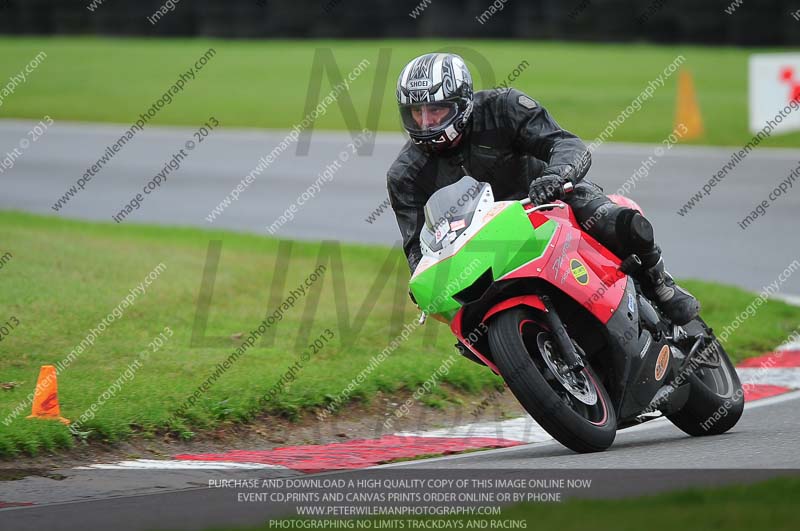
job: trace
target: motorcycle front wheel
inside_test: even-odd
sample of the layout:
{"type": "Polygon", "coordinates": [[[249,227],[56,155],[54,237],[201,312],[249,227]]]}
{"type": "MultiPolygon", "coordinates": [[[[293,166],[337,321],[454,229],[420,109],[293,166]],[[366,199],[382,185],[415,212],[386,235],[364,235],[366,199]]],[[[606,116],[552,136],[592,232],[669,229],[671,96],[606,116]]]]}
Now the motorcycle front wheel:
{"type": "Polygon", "coordinates": [[[489,324],[489,341],[494,360],[501,374],[516,398],[525,409],[549,434],[566,447],[581,453],[601,451],[609,448],[615,439],[617,424],[616,415],[605,388],[588,365],[579,373],[571,373],[561,356],[549,331],[541,324],[534,310],[526,307],[515,307],[498,314],[489,324]]]}

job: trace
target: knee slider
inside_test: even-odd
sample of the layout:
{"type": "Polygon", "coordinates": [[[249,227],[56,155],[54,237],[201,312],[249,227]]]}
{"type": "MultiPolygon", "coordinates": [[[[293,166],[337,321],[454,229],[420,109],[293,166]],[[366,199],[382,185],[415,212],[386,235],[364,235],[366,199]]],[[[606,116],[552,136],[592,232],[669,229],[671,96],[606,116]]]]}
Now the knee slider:
{"type": "Polygon", "coordinates": [[[626,209],[617,216],[616,229],[619,240],[634,253],[641,253],[649,251],[654,247],[654,239],[653,228],[650,222],[637,211],[630,209],[626,209]]]}

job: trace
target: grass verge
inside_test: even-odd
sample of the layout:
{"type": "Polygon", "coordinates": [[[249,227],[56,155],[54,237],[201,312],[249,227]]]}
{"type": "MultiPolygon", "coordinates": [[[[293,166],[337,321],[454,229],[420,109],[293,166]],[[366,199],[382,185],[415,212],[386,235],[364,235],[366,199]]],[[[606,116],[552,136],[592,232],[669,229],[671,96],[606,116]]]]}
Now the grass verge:
{"type": "MultiPolygon", "coordinates": [[[[748,56],[770,49],[721,47],[471,40],[346,40],[258,41],[196,39],[0,38],[0,77],[15,75],[42,50],[48,57],[4,102],[2,116],[40,120],[45,113],[57,121],[66,120],[132,123],[158,99],[210,46],[218,53],[150,124],[199,126],[212,114],[226,127],[290,128],[305,118],[305,104],[311,89],[318,90],[320,79],[311,73],[316,51],[329,48],[342,76],[366,58],[371,66],[351,84],[353,116],[344,117],[340,108],[333,106],[317,120],[316,127],[323,129],[346,129],[345,118],[359,122],[352,129],[364,128],[373,92],[380,97],[378,129],[400,131],[394,96],[396,76],[407,61],[425,52],[446,49],[461,53],[472,67],[476,89],[490,89],[504,81],[538,99],[563,126],[590,142],[679,55],[685,56],[684,66],[693,73],[706,133],[691,143],[741,146],[753,136],[748,130],[748,56]],[[388,64],[379,62],[380,48],[387,49],[388,64]]],[[[674,128],[677,75],[673,75],[614,134],[613,141],[640,142],[662,142],[674,128]]],[[[800,132],[767,139],[760,145],[795,147],[800,140],[800,132]]],[[[327,94],[332,84],[324,77],[315,104],[327,94]]]]}
{"type": "MultiPolygon", "coordinates": [[[[75,221],[20,213],[0,212],[0,255],[6,256],[0,275],[0,323],[14,317],[19,323],[0,341],[0,458],[72,446],[77,439],[60,423],[26,420],[28,405],[15,417],[8,417],[33,392],[40,365],[59,363],[161,262],[166,268],[134,302],[58,375],[62,415],[75,421],[100,402],[93,418],[81,424],[85,439],[113,442],[135,435],[148,438],[167,430],[189,438],[194,431],[212,428],[222,421],[246,422],[261,414],[289,417],[330,404],[361,373],[364,379],[344,400],[368,400],[378,391],[390,394],[400,389],[416,389],[439,368],[455,342],[443,324],[433,321],[398,345],[385,360],[364,373],[372,358],[387,347],[404,323],[414,322],[416,315],[406,296],[407,268],[399,250],[367,246],[341,245],[341,268],[332,262],[294,307],[282,310],[283,318],[267,330],[275,332],[271,344],[258,341],[210,385],[188,409],[176,416],[179,407],[208,379],[267,314],[273,315],[291,289],[296,289],[319,265],[320,244],[291,242],[229,232],[75,221]],[[219,346],[190,346],[209,240],[223,241],[205,335],[223,338],[219,346]],[[144,350],[151,353],[131,379],[119,379],[144,350]],[[156,353],[148,345],[168,326],[174,333],[156,353]],[[315,353],[308,346],[328,328],[336,335],[315,353]],[[397,282],[380,270],[387,256],[397,260],[397,282]],[[312,354],[302,368],[287,378],[287,371],[305,352],[312,354]],[[271,295],[276,271],[287,274],[285,284],[271,295]],[[280,245],[291,245],[291,256],[278,267],[280,245]]],[[[732,336],[726,346],[735,359],[763,352],[784,340],[800,321],[800,308],[770,300],[732,336]]],[[[687,285],[703,301],[705,319],[715,328],[728,324],[752,301],[753,295],[740,289],[693,281],[687,285]]],[[[439,380],[467,393],[482,394],[501,385],[498,377],[468,361],[459,358],[439,380]]],[[[428,403],[436,404],[435,392],[428,403]]]]}

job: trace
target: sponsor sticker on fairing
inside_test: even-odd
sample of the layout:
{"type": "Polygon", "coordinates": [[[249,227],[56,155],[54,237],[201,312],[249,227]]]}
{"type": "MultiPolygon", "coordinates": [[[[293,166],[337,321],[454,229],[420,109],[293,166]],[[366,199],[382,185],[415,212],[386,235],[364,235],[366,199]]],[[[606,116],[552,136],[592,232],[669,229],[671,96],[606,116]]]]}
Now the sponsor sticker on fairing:
{"type": "Polygon", "coordinates": [[[456,221],[450,222],[450,230],[452,231],[456,231],[462,229],[466,226],[466,221],[463,219],[461,219],[456,221]]]}
{"type": "Polygon", "coordinates": [[[442,241],[449,231],[449,222],[444,218],[437,226],[435,232],[435,242],[438,243],[442,241]]]}
{"type": "Polygon", "coordinates": [[[587,285],[589,281],[589,277],[587,269],[585,265],[581,261],[573,258],[570,262],[570,269],[573,276],[577,282],[581,285],[587,285]]]}
{"type": "Polygon", "coordinates": [[[494,205],[484,216],[482,219],[483,222],[485,222],[492,218],[500,212],[506,206],[507,202],[503,202],[494,205]]]}
{"type": "Polygon", "coordinates": [[[669,347],[666,345],[662,347],[662,348],[658,356],[655,367],[655,377],[658,382],[663,378],[666,373],[669,363],[670,352],[669,347]]]}

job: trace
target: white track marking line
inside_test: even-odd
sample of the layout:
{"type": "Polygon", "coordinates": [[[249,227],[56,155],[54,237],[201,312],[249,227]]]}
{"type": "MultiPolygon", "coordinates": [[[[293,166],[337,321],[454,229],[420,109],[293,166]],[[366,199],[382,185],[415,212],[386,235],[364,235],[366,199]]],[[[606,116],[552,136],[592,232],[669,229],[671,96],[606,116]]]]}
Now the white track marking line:
{"type": "MultiPolygon", "coordinates": [[[[400,432],[393,435],[401,436],[459,438],[478,437],[503,439],[522,442],[517,446],[499,449],[485,450],[481,453],[507,451],[532,444],[557,444],[552,438],[530,415],[501,421],[488,421],[435,430],[416,432],[400,432]]],[[[227,461],[161,460],[139,459],[106,464],[97,464],[78,467],[74,469],[145,470],[211,470],[290,469],[284,466],[258,463],[227,461]]],[[[759,368],[738,368],[737,370],[743,383],[766,384],[796,388],[800,388],[800,368],[763,369],[759,368]]],[[[800,392],[792,392],[748,403],[746,409],[764,406],[800,397],[800,392]]],[[[657,428],[669,422],[666,418],[660,418],[623,430],[631,432],[657,428]]],[[[389,464],[369,468],[375,468],[395,465],[389,464]]],[[[409,461],[413,463],[429,460],[409,461]]],[[[459,456],[449,456],[441,459],[459,456]]]]}
{"type": "Polygon", "coordinates": [[[766,369],[755,367],[750,368],[738,368],[737,370],[742,384],[769,385],[774,385],[792,388],[793,389],[800,389],[800,368],[774,368],[766,369]]]}
{"type": "Polygon", "coordinates": [[[800,351],[800,340],[797,341],[783,344],[776,348],[776,351],[800,351]]]}
{"type": "MultiPolygon", "coordinates": [[[[561,445],[555,440],[546,442],[534,443],[505,448],[487,450],[469,453],[396,463],[368,467],[368,469],[389,468],[418,465],[422,463],[446,461],[475,457],[476,455],[485,456],[518,451],[529,446],[539,446],[561,445]]],[[[800,391],[795,391],[780,395],[751,402],[745,403],[745,410],[755,409],[772,405],[792,400],[800,399],[800,391]]],[[[634,427],[625,429],[624,432],[634,432],[650,430],[662,427],[666,424],[672,424],[665,418],[659,418],[634,427]]]]}
{"type": "MultiPolygon", "coordinates": [[[[530,415],[501,421],[487,421],[427,431],[401,432],[393,434],[399,436],[461,438],[470,437],[486,437],[519,441],[525,443],[534,443],[552,440],[552,438],[530,415]]],[[[800,368],[776,368],[766,369],[765,368],[736,368],[742,383],[777,385],[800,390],[800,368]]]]}
{"type": "Polygon", "coordinates": [[[395,433],[396,436],[434,437],[457,438],[479,437],[504,439],[529,443],[540,442],[553,439],[530,415],[501,421],[487,421],[434,430],[415,432],[405,432],[395,433]]]}
{"type": "Polygon", "coordinates": [[[800,306],[800,296],[796,295],[776,293],[771,296],[771,297],[782,301],[788,304],[796,306],[800,306]]]}
{"type": "Polygon", "coordinates": [[[282,466],[258,463],[223,461],[204,461],[182,460],[156,460],[140,459],[138,460],[131,460],[108,464],[99,464],[77,467],[74,469],[100,469],[123,470],[145,469],[154,470],[238,470],[261,469],[287,469],[282,466]]]}

